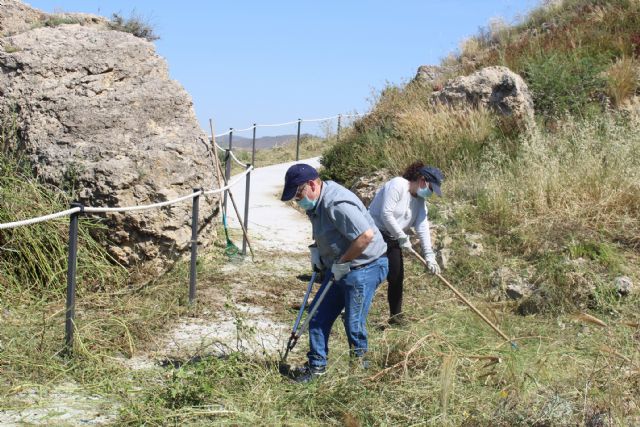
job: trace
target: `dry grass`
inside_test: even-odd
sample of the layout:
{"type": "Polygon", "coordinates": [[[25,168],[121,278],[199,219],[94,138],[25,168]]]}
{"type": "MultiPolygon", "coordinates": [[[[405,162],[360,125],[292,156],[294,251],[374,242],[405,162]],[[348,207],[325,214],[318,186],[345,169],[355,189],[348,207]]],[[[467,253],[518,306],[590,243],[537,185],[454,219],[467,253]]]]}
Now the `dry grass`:
{"type": "MultiPolygon", "coordinates": [[[[612,240],[625,244],[632,248],[638,248],[640,232],[640,142],[638,135],[640,123],[637,117],[626,123],[615,117],[605,117],[600,120],[586,122],[568,120],[557,134],[536,133],[523,140],[520,154],[516,162],[509,163],[506,167],[490,168],[491,160],[486,164],[484,173],[476,178],[483,182],[482,197],[489,207],[485,213],[499,217],[515,229],[534,235],[540,233],[540,238],[560,241],[557,231],[563,229],[585,236],[595,235],[604,230],[612,240]]],[[[463,174],[449,184],[455,187],[457,182],[468,181],[469,177],[463,174]]]]}
{"type": "Polygon", "coordinates": [[[442,166],[450,164],[454,161],[466,160],[481,150],[483,145],[492,138],[495,132],[495,118],[488,110],[467,107],[455,108],[440,105],[426,107],[418,105],[399,111],[394,122],[394,141],[384,147],[385,153],[393,170],[398,171],[402,170],[407,164],[407,159],[425,159],[430,163],[442,166]]]}
{"type": "Polygon", "coordinates": [[[621,57],[606,71],[607,79],[607,93],[612,102],[615,107],[621,106],[623,102],[633,96],[638,88],[640,83],[640,65],[637,60],[632,57],[621,57]]]}

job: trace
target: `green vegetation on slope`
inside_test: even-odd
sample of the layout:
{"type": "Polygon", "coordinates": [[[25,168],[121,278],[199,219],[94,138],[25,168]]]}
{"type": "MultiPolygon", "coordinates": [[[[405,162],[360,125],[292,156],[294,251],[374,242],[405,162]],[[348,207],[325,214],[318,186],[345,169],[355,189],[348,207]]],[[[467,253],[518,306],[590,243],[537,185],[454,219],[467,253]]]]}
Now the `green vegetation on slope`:
{"type": "MultiPolygon", "coordinates": [[[[568,1],[534,11],[525,23],[512,27],[502,26],[486,31],[466,42],[460,54],[447,59],[446,64],[464,74],[488,65],[506,65],[521,73],[533,92],[538,124],[535,129],[525,130],[506,118],[478,109],[453,109],[429,104],[432,88],[415,81],[401,87],[392,86],[383,90],[370,115],[357,122],[345,139],[323,154],[324,176],[350,185],[358,177],[385,167],[397,174],[411,161],[419,159],[442,168],[445,173],[445,199],[431,199],[431,212],[453,206],[453,212],[442,222],[448,233],[481,232],[491,242],[490,251],[505,257],[515,258],[536,272],[527,277],[546,292],[550,300],[546,309],[558,311],[590,304],[588,288],[611,282],[616,275],[640,276],[637,262],[640,244],[640,118],[637,112],[611,110],[608,106],[621,106],[637,92],[639,76],[637,38],[640,3],[621,1],[568,1]],[[593,244],[607,248],[616,262],[589,259],[587,266],[571,261],[571,245],[593,244]]],[[[492,269],[474,265],[476,279],[470,285],[476,289],[486,289],[492,269]]],[[[473,271],[468,268],[454,269],[447,273],[462,278],[473,271]]],[[[469,260],[453,257],[453,264],[463,265],[469,260]]]]}

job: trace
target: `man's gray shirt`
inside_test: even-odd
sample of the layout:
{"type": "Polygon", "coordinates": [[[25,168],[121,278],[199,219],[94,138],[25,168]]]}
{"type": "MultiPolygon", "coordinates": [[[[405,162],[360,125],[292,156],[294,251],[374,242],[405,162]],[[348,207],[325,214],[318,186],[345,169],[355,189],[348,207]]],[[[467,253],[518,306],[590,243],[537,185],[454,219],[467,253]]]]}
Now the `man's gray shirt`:
{"type": "Polygon", "coordinates": [[[386,254],[387,246],[368,211],[360,200],[353,193],[342,186],[332,181],[324,181],[322,187],[320,196],[314,209],[306,212],[312,223],[312,230],[313,238],[317,244],[322,261],[326,268],[331,268],[332,264],[341,257],[356,238],[369,229],[375,233],[373,239],[361,255],[351,262],[352,267],[367,264],[386,254]]]}

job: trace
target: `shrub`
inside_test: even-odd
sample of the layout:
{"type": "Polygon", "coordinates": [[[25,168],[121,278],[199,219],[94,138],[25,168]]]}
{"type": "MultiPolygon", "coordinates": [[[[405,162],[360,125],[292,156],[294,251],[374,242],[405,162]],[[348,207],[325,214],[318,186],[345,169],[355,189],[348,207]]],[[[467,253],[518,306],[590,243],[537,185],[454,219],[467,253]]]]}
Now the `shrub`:
{"type": "Polygon", "coordinates": [[[532,60],[526,65],[526,80],[533,94],[535,109],[537,113],[547,118],[557,118],[567,113],[577,116],[586,116],[597,107],[597,95],[604,87],[604,81],[600,74],[604,67],[604,61],[581,52],[577,52],[573,54],[555,53],[532,60]]]}
{"type": "Polygon", "coordinates": [[[136,37],[143,38],[149,41],[154,41],[160,38],[155,32],[155,31],[151,24],[145,19],[134,12],[129,18],[124,18],[120,13],[113,13],[109,27],[113,30],[131,33],[136,37]]]}

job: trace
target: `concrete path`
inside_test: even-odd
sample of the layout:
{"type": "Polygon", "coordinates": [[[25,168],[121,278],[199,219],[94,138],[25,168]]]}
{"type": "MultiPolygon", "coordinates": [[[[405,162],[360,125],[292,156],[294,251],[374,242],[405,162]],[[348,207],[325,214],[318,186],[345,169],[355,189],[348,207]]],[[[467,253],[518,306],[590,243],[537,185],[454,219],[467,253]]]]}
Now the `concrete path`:
{"type": "MultiPolygon", "coordinates": [[[[259,168],[251,172],[251,180],[249,208],[249,237],[255,249],[259,248],[299,253],[307,251],[307,247],[311,242],[311,226],[305,215],[280,200],[285,174],[288,168],[295,163],[306,163],[315,167],[320,167],[319,157],[259,168]]],[[[241,215],[244,216],[245,185],[243,180],[231,189],[241,215]]],[[[227,213],[229,226],[236,229],[240,229],[231,201],[229,200],[227,213]]],[[[235,244],[240,248],[242,241],[238,240],[235,244]]]]}

